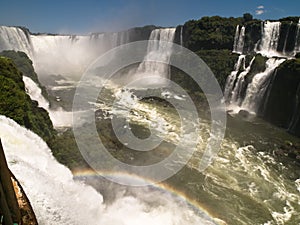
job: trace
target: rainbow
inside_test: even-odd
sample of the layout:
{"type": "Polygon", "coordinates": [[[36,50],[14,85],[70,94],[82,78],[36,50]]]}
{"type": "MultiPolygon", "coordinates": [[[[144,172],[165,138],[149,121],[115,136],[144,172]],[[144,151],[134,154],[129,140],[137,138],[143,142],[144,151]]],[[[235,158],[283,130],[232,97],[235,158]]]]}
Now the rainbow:
{"type": "Polygon", "coordinates": [[[72,171],[74,178],[80,178],[100,176],[104,177],[109,179],[113,177],[119,179],[131,179],[137,182],[137,181],[145,186],[146,183],[149,186],[153,187],[171,195],[174,196],[181,201],[187,203],[192,209],[208,218],[213,222],[216,224],[223,225],[224,225],[228,224],[224,221],[213,216],[205,208],[205,207],[200,204],[196,201],[187,196],[186,194],[165,183],[156,183],[155,181],[141,177],[135,175],[122,172],[102,171],[97,171],[90,169],[78,169],[73,171],[72,171]]]}

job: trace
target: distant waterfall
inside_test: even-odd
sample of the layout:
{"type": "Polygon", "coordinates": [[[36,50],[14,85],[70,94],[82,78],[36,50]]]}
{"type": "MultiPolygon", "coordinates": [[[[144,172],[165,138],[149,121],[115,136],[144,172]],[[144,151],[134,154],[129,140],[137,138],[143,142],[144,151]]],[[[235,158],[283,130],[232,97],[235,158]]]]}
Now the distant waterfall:
{"type": "Polygon", "coordinates": [[[261,54],[269,57],[274,56],[280,55],[277,51],[278,44],[280,32],[280,27],[281,23],[279,22],[271,22],[267,21],[263,23],[263,31],[258,53],[262,53],[261,54]]]}
{"type": "Polygon", "coordinates": [[[245,89],[246,87],[245,78],[246,76],[249,72],[254,61],[255,57],[253,57],[248,66],[244,71],[240,73],[236,81],[236,83],[232,92],[231,100],[230,101],[231,103],[239,106],[242,103],[243,99],[242,93],[245,89]]]}
{"type": "Polygon", "coordinates": [[[23,51],[24,52],[32,59],[33,51],[30,39],[30,35],[24,30],[20,28],[16,27],[14,27],[0,26],[0,51],[7,50],[23,51]]]}
{"type": "Polygon", "coordinates": [[[295,41],[294,54],[297,54],[295,53],[300,52],[300,18],[299,21],[297,25],[297,29],[296,34],[295,41]]]}
{"type": "Polygon", "coordinates": [[[170,58],[172,54],[172,48],[168,45],[166,45],[166,42],[173,42],[175,34],[175,28],[166,28],[162,29],[156,29],[152,31],[149,39],[157,41],[158,42],[149,42],[146,55],[143,62],[139,65],[135,73],[137,77],[150,77],[148,85],[161,85],[165,86],[166,84],[161,84],[161,77],[165,78],[169,78],[170,74],[169,65],[158,62],[156,61],[162,61],[169,62],[170,58]],[[158,77],[155,81],[154,77],[158,77]]]}
{"type": "Polygon", "coordinates": [[[293,23],[294,22],[290,22],[290,23],[287,30],[285,37],[283,49],[283,53],[284,55],[288,55],[288,51],[286,50],[287,46],[288,39],[291,26],[293,23]]]}
{"type": "Polygon", "coordinates": [[[245,26],[242,26],[241,30],[240,28],[239,30],[239,25],[237,25],[236,30],[234,41],[233,52],[237,53],[242,54],[243,52],[245,37],[245,26]]]}
{"type": "Polygon", "coordinates": [[[31,38],[34,49],[34,56],[33,56],[35,68],[39,74],[61,74],[73,76],[77,74],[81,75],[89,64],[100,55],[113,48],[128,41],[128,33],[126,32],[112,33],[93,34],[89,36],[47,35],[31,35],[31,38]]]}
{"type": "Polygon", "coordinates": [[[252,112],[257,113],[261,104],[263,100],[264,94],[265,94],[268,87],[269,81],[270,83],[270,78],[273,72],[279,65],[285,61],[285,59],[281,59],[271,58],[267,60],[266,64],[266,68],[264,72],[259,73],[254,76],[251,83],[249,84],[247,89],[245,98],[242,104],[242,108],[244,108],[252,112]]]}
{"type": "Polygon", "coordinates": [[[238,41],[239,37],[239,25],[237,25],[235,34],[233,48],[233,52],[236,52],[237,48],[238,41]]]}
{"type": "Polygon", "coordinates": [[[68,35],[30,34],[27,30],[16,27],[12,27],[0,26],[0,51],[7,50],[23,51],[28,55],[33,62],[36,71],[39,75],[50,74],[57,74],[71,76],[77,78],[82,75],[87,66],[95,59],[109,50],[122,44],[125,44],[131,41],[144,40],[150,33],[149,29],[143,33],[139,30],[132,29],[120,32],[100,33],[93,33],[89,35],[68,35]]]}
{"type": "Polygon", "coordinates": [[[180,45],[183,46],[183,26],[181,26],[180,33],[180,45]]]}
{"type": "Polygon", "coordinates": [[[230,99],[232,95],[232,93],[234,86],[235,81],[238,73],[241,67],[241,65],[243,65],[242,69],[245,70],[245,55],[240,55],[237,62],[236,63],[234,69],[231,73],[227,78],[226,83],[224,94],[225,100],[230,101],[230,99]]]}

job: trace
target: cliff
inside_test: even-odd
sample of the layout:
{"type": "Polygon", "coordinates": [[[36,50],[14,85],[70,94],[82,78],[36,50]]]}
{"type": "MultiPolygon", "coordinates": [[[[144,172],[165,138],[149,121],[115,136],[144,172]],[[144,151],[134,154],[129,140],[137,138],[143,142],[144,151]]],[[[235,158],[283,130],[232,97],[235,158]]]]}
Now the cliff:
{"type": "MultiPolygon", "coordinates": [[[[49,117],[48,113],[45,109],[38,107],[38,103],[31,100],[29,96],[26,93],[24,84],[22,78],[23,73],[18,70],[13,60],[2,56],[0,56],[0,114],[4,115],[14,120],[20,124],[33,131],[43,138],[45,141],[49,141],[55,133],[52,123],[49,117]]],[[[22,58],[23,62],[30,59],[22,58]]]]}

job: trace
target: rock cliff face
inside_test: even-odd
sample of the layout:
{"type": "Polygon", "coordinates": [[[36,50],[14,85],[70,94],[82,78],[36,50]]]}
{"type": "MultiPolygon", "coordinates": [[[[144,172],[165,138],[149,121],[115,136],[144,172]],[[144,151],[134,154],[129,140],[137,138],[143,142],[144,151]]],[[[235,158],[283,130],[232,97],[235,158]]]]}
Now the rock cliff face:
{"type": "Polygon", "coordinates": [[[264,107],[263,114],[264,118],[272,123],[285,128],[296,135],[300,135],[300,121],[299,119],[300,113],[299,109],[300,105],[299,99],[300,89],[300,59],[293,59],[285,62],[278,67],[274,72],[270,85],[264,107]]]}

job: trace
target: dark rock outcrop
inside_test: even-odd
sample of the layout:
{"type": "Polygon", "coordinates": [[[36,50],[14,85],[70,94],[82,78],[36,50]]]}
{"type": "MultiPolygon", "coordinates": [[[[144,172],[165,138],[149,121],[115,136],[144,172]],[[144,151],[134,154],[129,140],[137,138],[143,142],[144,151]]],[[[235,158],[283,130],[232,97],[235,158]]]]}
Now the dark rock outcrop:
{"type": "Polygon", "coordinates": [[[266,100],[263,113],[263,117],[267,120],[276,125],[284,128],[289,129],[290,132],[299,136],[300,134],[300,108],[299,110],[300,105],[299,98],[300,93],[299,89],[300,83],[300,59],[294,59],[292,60],[288,60],[279,66],[274,72],[272,80],[269,87],[268,96],[266,100]]]}

